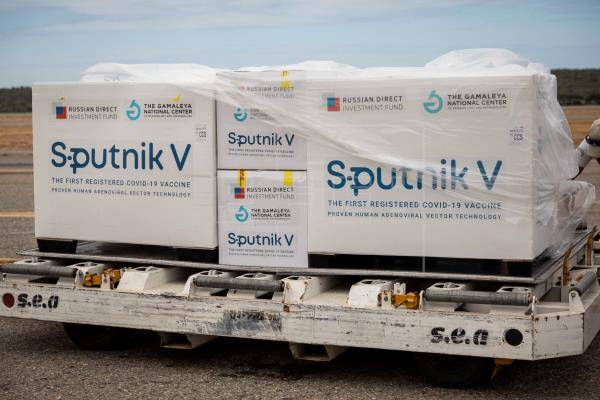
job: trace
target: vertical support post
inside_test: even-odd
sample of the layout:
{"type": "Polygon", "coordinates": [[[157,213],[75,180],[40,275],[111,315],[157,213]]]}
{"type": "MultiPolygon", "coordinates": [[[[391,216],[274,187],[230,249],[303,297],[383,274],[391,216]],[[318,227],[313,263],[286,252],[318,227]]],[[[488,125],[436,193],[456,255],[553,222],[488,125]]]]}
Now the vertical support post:
{"type": "Polygon", "coordinates": [[[596,226],[594,226],[587,239],[586,252],[586,265],[589,266],[593,265],[594,261],[594,254],[593,250],[594,246],[594,238],[596,234],[596,226]]]}
{"type": "Polygon", "coordinates": [[[570,244],[570,245],[564,256],[563,261],[562,274],[562,278],[561,285],[564,287],[568,286],[569,282],[569,273],[570,269],[569,267],[570,259],[572,252],[573,248],[573,244],[570,244]]]}

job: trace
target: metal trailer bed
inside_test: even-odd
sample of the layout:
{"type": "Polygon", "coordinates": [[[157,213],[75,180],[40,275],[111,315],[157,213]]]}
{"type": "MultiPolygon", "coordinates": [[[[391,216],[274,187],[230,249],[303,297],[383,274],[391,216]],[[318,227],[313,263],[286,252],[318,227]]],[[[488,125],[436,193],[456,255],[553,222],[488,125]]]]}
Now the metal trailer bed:
{"type": "Polygon", "coordinates": [[[64,322],[71,338],[81,347],[94,348],[94,336],[75,328],[84,325],[150,330],[159,333],[163,347],[192,348],[221,336],[288,342],[293,356],[299,359],[330,360],[349,347],[412,351],[421,356],[420,370],[436,383],[448,386],[466,386],[491,377],[499,367],[513,360],[536,360],[582,354],[600,330],[600,289],[595,261],[600,244],[596,239],[595,228],[579,230],[565,254],[546,260],[531,277],[393,270],[245,267],[181,261],[151,253],[108,252],[94,243],[83,245],[77,254],[46,253],[34,249],[21,252],[26,258],[2,266],[0,316],[64,322]]]}

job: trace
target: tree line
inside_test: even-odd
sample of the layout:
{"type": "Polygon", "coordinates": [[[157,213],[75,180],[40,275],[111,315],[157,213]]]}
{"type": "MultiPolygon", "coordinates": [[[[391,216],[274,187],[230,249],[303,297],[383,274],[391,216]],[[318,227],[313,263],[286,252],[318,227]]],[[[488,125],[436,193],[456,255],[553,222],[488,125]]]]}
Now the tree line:
{"type": "Polygon", "coordinates": [[[12,88],[0,88],[0,113],[20,113],[31,112],[32,108],[31,100],[32,96],[30,87],[14,87],[12,88]]]}
{"type": "MultiPolygon", "coordinates": [[[[552,71],[557,76],[558,84],[558,98],[561,105],[600,105],[600,69],[557,69],[552,71]]],[[[22,87],[0,88],[0,113],[22,113],[31,112],[32,108],[31,101],[31,87],[20,86],[22,87]]]]}
{"type": "Polygon", "coordinates": [[[558,98],[561,105],[600,105],[600,69],[557,69],[552,71],[556,75],[558,83],[558,98]]]}

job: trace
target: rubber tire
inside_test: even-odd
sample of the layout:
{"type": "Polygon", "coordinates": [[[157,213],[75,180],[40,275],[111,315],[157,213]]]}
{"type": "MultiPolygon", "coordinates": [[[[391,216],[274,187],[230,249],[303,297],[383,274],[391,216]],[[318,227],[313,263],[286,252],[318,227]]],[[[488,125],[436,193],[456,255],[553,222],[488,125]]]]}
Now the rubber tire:
{"type": "Polygon", "coordinates": [[[430,353],[414,353],[415,361],[419,370],[431,384],[447,388],[465,388],[483,385],[489,382],[492,378],[495,368],[495,363],[493,358],[461,356],[430,353]]]}
{"type": "Polygon", "coordinates": [[[132,346],[133,331],[126,329],[103,326],[63,323],[64,330],[71,341],[80,349],[94,351],[107,351],[126,350],[132,346]]]}

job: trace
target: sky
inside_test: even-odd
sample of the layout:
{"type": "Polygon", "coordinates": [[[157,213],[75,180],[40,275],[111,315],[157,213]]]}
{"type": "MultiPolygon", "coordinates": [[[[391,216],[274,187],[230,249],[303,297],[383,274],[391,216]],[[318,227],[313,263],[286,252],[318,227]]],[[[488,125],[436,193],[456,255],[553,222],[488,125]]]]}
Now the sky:
{"type": "Polygon", "coordinates": [[[306,60],[331,60],[360,67],[375,66],[420,66],[448,51],[466,48],[491,47],[507,48],[532,61],[544,63],[552,68],[600,68],[600,0],[594,0],[505,0],[501,1],[461,0],[281,0],[77,0],[0,0],[0,87],[30,85],[34,82],[78,80],[82,70],[98,62],[143,63],[195,63],[224,68],[233,68],[252,65],[277,65],[295,63],[306,60]]]}

